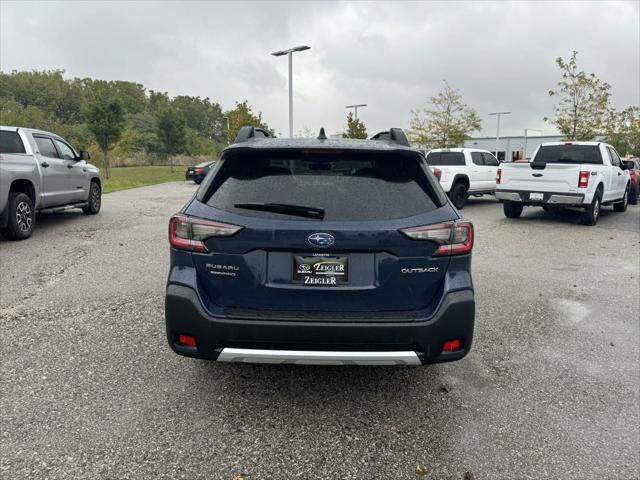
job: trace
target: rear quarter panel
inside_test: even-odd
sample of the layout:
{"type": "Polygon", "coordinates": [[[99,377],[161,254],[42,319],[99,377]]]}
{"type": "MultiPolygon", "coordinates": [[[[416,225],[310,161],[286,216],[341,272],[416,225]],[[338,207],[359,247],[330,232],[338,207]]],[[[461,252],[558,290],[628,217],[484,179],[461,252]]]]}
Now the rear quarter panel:
{"type": "Polygon", "coordinates": [[[5,211],[10,189],[14,181],[19,180],[25,180],[30,182],[35,190],[36,203],[35,207],[37,208],[39,203],[39,196],[41,184],[41,176],[38,164],[33,156],[29,154],[0,154],[0,211],[5,211]]]}

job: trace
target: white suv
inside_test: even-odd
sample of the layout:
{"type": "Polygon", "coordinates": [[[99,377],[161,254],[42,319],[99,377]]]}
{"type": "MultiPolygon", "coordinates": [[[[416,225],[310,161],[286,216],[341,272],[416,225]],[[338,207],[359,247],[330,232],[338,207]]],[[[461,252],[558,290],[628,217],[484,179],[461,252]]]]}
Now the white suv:
{"type": "Polygon", "coordinates": [[[496,186],[496,175],[499,163],[497,159],[489,151],[469,148],[450,148],[448,149],[435,149],[428,152],[426,160],[434,174],[438,178],[443,189],[448,195],[455,207],[459,209],[463,208],[469,195],[479,196],[486,194],[494,194],[496,186]]]}

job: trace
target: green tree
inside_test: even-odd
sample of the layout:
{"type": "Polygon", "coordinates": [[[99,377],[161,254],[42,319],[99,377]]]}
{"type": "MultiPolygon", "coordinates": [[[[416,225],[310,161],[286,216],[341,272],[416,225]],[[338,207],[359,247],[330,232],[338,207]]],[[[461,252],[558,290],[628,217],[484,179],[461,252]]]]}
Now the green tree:
{"type": "Polygon", "coordinates": [[[172,106],[184,116],[187,127],[193,129],[199,136],[219,142],[225,141],[225,133],[226,125],[223,118],[222,110],[219,104],[211,102],[209,98],[205,98],[186,96],[177,96],[171,101],[172,106]]]}
{"type": "Polygon", "coordinates": [[[108,152],[119,139],[125,127],[125,109],[122,100],[115,95],[107,82],[101,82],[94,87],[93,93],[86,105],[84,115],[87,120],[87,126],[94,136],[98,145],[103,153],[103,162],[106,179],[110,178],[110,166],[108,158],[108,152]]]}
{"type": "Polygon", "coordinates": [[[558,89],[549,91],[550,96],[558,98],[558,104],[554,106],[555,115],[553,119],[545,118],[544,120],[552,123],[569,140],[593,140],[596,135],[602,131],[609,109],[610,85],[596,77],[594,73],[588,74],[578,70],[577,59],[578,52],[573,51],[571,58],[567,62],[560,57],[555,60],[562,73],[562,80],[558,82],[558,89]]]}
{"type": "Polygon", "coordinates": [[[186,144],[186,123],[184,117],[181,113],[170,107],[165,107],[158,112],[157,121],[158,136],[163,146],[163,155],[170,157],[171,172],[174,172],[173,155],[184,152],[186,144]]]}
{"type": "Polygon", "coordinates": [[[367,139],[367,134],[366,127],[362,121],[354,117],[353,113],[349,112],[347,116],[347,130],[342,134],[343,138],[358,139],[367,139]]]}
{"type": "Polygon", "coordinates": [[[234,109],[226,112],[224,116],[228,117],[229,127],[227,131],[227,142],[230,143],[234,141],[241,127],[249,125],[252,126],[265,129],[273,134],[273,132],[263,120],[261,111],[257,115],[252,112],[252,108],[248,105],[248,101],[244,100],[243,102],[236,102],[236,105],[234,109]]]}
{"type": "Polygon", "coordinates": [[[640,157],[640,107],[631,106],[626,109],[619,112],[612,110],[608,113],[605,123],[604,131],[606,142],[614,146],[621,155],[628,155],[640,157]]]}
{"type": "Polygon", "coordinates": [[[462,96],[459,90],[453,88],[445,81],[445,88],[434,96],[430,97],[427,108],[420,110],[412,110],[412,117],[410,123],[409,138],[420,146],[441,148],[461,146],[471,133],[480,129],[481,121],[476,112],[462,101],[462,96]]]}

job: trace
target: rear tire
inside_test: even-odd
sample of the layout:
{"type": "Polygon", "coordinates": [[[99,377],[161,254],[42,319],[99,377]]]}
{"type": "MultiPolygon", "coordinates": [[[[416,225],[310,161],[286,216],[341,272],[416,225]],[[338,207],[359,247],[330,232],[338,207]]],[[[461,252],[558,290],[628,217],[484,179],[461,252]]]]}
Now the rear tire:
{"type": "Polygon", "coordinates": [[[624,195],[622,201],[617,203],[613,203],[613,208],[615,212],[625,212],[627,209],[629,198],[629,193],[630,185],[628,184],[625,189],[624,195]]]}
{"type": "Polygon", "coordinates": [[[100,210],[101,206],[101,188],[99,184],[95,181],[91,183],[88,201],[88,205],[82,208],[84,213],[89,215],[93,215],[97,214],[100,210]]]}
{"type": "Polygon", "coordinates": [[[1,229],[0,232],[7,240],[24,240],[31,236],[35,223],[35,214],[32,201],[28,195],[20,192],[10,192],[7,205],[8,222],[7,227],[1,229]]]}
{"type": "Polygon", "coordinates": [[[601,209],[601,204],[602,192],[599,188],[594,195],[594,197],[590,205],[586,207],[582,214],[581,219],[581,223],[585,225],[592,226],[596,225],[601,209]]]}
{"type": "Polygon", "coordinates": [[[632,185],[630,189],[629,196],[629,203],[633,205],[637,205],[638,201],[640,187],[640,183],[634,186],[632,185]]]}
{"type": "Polygon", "coordinates": [[[518,218],[520,217],[524,207],[524,205],[520,203],[511,201],[505,201],[503,205],[504,213],[507,218],[518,218]]]}
{"type": "Polygon", "coordinates": [[[458,209],[463,209],[467,199],[468,194],[467,187],[462,183],[456,183],[452,188],[450,192],[449,191],[449,196],[454,206],[458,209]]]}
{"type": "Polygon", "coordinates": [[[193,179],[194,183],[199,185],[200,183],[201,185],[202,179],[194,179],[194,181],[193,179]]]}

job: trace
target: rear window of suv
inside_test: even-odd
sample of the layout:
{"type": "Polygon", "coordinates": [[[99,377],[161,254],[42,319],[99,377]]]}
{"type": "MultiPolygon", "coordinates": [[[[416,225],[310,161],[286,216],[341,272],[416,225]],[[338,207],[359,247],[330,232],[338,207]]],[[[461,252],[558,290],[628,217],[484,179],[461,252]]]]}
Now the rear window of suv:
{"type": "Polygon", "coordinates": [[[0,153],[11,154],[22,154],[26,153],[22,140],[17,132],[10,131],[6,131],[2,130],[0,133],[0,153]]]}
{"type": "Polygon", "coordinates": [[[464,154],[460,152],[430,152],[426,158],[427,163],[431,166],[465,166],[465,161],[464,154]]]}
{"type": "Polygon", "coordinates": [[[307,218],[294,215],[237,208],[236,204],[251,203],[277,203],[319,208],[325,211],[324,221],[349,221],[382,220],[410,217],[438,208],[438,198],[426,175],[419,154],[383,154],[375,152],[323,151],[282,151],[266,152],[234,152],[224,159],[219,171],[212,183],[206,203],[213,207],[245,216],[303,220],[307,218]]]}
{"type": "Polygon", "coordinates": [[[579,145],[567,144],[565,145],[555,145],[541,146],[533,159],[532,163],[570,163],[593,164],[603,164],[602,159],[598,145],[579,145]]]}

